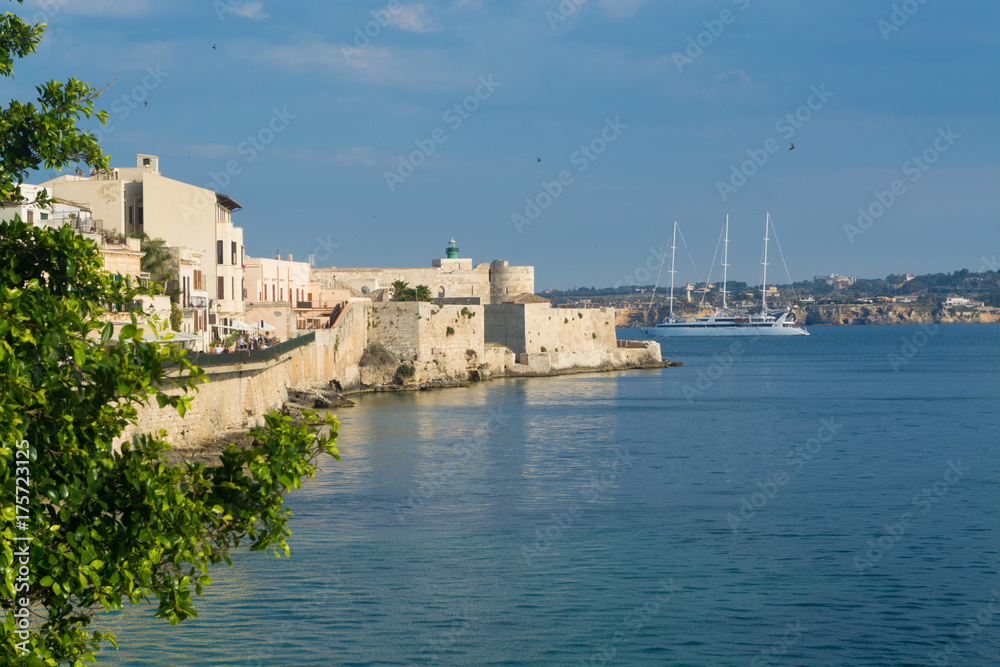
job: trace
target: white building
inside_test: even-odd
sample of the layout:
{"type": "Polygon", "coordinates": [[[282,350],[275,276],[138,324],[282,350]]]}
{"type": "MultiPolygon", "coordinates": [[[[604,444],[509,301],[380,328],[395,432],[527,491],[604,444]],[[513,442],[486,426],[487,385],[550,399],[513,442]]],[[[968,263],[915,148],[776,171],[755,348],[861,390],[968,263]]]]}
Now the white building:
{"type": "Polygon", "coordinates": [[[90,176],[64,175],[43,183],[53,197],[74,202],[82,202],[91,210],[94,226],[105,233],[115,233],[125,236],[143,231],[151,238],[162,238],[175,248],[188,248],[199,254],[203,289],[208,295],[208,324],[226,326],[243,315],[244,283],[244,249],[242,228],[233,225],[231,213],[243,207],[226,195],[165,177],[160,174],[157,156],[138,154],[136,167],[116,168],[94,173],[90,176]]]}

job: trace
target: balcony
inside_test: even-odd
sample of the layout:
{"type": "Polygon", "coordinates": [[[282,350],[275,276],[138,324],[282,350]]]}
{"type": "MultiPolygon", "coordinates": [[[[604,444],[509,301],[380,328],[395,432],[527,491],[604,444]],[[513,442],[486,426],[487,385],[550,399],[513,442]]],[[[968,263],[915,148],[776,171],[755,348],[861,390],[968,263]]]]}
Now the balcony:
{"type": "Polygon", "coordinates": [[[188,307],[195,308],[207,308],[209,304],[209,296],[207,291],[192,291],[189,296],[188,301],[188,307]]]}

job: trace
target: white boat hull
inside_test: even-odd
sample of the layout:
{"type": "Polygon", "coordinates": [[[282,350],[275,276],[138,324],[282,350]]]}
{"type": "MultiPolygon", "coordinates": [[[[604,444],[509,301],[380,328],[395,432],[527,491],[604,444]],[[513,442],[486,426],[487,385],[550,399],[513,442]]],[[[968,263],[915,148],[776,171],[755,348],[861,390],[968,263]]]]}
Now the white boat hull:
{"type": "Polygon", "coordinates": [[[805,329],[797,326],[759,326],[755,327],[739,326],[706,326],[702,325],[688,326],[669,325],[667,326],[646,327],[641,329],[645,335],[655,337],[698,337],[721,336],[784,336],[809,335],[805,329]]]}

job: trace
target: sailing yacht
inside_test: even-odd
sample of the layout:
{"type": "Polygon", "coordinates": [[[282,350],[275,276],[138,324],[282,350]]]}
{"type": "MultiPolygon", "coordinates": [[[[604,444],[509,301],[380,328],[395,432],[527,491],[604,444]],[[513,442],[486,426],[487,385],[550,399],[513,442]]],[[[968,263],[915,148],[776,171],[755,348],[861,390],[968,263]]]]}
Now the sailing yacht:
{"type": "Polygon", "coordinates": [[[679,319],[674,316],[673,310],[674,266],[676,246],[677,223],[674,221],[671,249],[669,312],[662,322],[654,326],[641,329],[645,334],[656,337],[693,336],[772,336],[809,335],[807,331],[798,324],[793,313],[789,310],[773,312],[766,307],[766,295],[767,247],[771,222],[767,213],[765,227],[761,310],[757,313],[751,314],[741,311],[730,310],[727,306],[727,291],[726,286],[728,263],[728,214],[726,219],[723,267],[722,307],[710,316],[687,319],[679,319]]]}

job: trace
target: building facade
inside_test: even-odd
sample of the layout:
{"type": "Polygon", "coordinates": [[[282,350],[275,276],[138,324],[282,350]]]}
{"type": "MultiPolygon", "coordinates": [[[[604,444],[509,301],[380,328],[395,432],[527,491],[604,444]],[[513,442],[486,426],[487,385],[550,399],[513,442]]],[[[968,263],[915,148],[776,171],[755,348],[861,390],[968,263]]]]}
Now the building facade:
{"type": "Polygon", "coordinates": [[[152,238],[162,238],[175,248],[188,248],[200,254],[200,270],[209,301],[207,312],[209,326],[218,326],[217,335],[234,320],[242,317],[245,290],[243,229],[232,223],[232,213],[243,208],[229,196],[162,176],[159,170],[158,156],[138,154],[135,168],[115,168],[86,175],[64,175],[41,184],[54,198],[83,203],[91,210],[94,227],[106,234],[128,235],[143,232],[152,238]]]}

